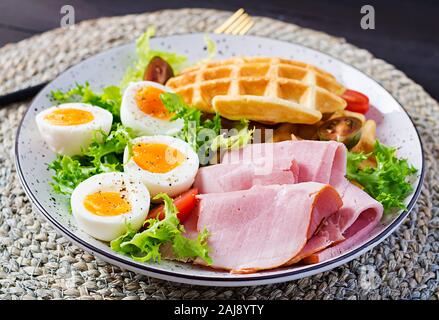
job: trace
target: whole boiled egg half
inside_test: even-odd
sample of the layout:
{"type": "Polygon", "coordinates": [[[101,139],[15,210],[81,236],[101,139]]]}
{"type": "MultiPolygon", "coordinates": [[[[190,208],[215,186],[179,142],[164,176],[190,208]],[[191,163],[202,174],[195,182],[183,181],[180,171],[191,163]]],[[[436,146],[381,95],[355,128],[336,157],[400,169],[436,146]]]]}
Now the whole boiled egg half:
{"type": "Polygon", "coordinates": [[[36,117],[36,123],[39,131],[43,139],[48,145],[51,150],[59,154],[70,156],[81,154],[83,149],[86,149],[94,139],[97,130],[100,130],[108,134],[112,126],[113,116],[109,111],[89,104],[79,103],[66,103],[41,111],[36,117]]]}
{"type": "Polygon", "coordinates": [[[169,88],[157,83],[148,81],[132,82],[125,90],[122,98],[121,111],[121,121],[123,125],[134,130],[136,135],[174,135],[180,131],[183,127],[184,123],[182,119],[171,120],[174,115],[168,111],[160,99],[160,95],[165,92],[171,92],[169,88]]]}
{"type": "Polygon", "coordinates": [[[199,160],[197,155],[189,144],[179,139],[169,136],[158,135],[154,136],[143,136],[132,140],[129,147],[126,148],[124,154],[124,172],[139,178],[149,190],[152,197],[160,193],[165,193],[172,197],[176,196],[189,189],[193,183],[199,166],[199,160]]]}
{"type": "Polygon", "coordinates": [[[126,174],[119,172],[111,172],[95,175],[81,182],[74,190],[71,197],[71,203],[72,213],[79,227],[91,236],[102,241],[110,241],[124,234],[127,230],[127,224],[132,229],[136,230],[140,229],[148,214],[150,203],[150,195],[148,190],[142,182],[126,174]]]}

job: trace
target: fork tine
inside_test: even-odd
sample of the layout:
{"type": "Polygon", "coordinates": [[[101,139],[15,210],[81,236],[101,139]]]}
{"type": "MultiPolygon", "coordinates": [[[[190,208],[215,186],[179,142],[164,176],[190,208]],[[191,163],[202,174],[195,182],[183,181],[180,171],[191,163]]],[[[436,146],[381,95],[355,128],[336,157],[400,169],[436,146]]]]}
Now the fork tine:
{"type": "Polygon", "coordinates": [[[250,19],[248,23],[238,32],[238,35],[242,35],[246,34],[253,25],[254,24],[253,20],[250,19]]]}
{"type": "Polygon", "coordinates": [[[249,16],[247,15],[249,14],[245,13],[242,15],[237,19],[225,30],[224,31],[225,34],[229,34],[233,33],[234,30],[239,27],[239,25],[249,16]]]}
{"type": "Polygon", "coordinates": [[[249,23],[251,24],[251,20],[252,21],[250,16],[247,16],[238,26],[231,31],[231,34],[235,35],[240,34],[240,32],[246,28],[249,23]]]}
{"type": "Polygon", "coordinates": [[[215,28],[214,33],[222,33],[237,19],[244,13],[244,9],[242,8],[240,8],[234,13],[220,26],[216,29],[215,28]]]}

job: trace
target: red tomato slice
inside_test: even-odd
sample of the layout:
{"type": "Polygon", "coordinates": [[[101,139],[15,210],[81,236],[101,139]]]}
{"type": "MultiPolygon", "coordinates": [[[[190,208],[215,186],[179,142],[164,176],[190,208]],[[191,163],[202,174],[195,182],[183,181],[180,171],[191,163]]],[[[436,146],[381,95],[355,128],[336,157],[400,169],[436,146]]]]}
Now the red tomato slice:
{"type": "Polygon", "coordinates": [[[356,112],[364,114],[369,110],[369,98],[365,95],[357,91],[356,91],[348,89],[340,96],[347,102],[347,105],[346,110],[354,112],[356,112]]]}
{"type": "MultiPolygon", "coordinates": [[[[198,192],[197,188],[193,188],[183,193],[174,199],[173,201],[178,211],[177,217],[178,217],[182,224],[190,215],[195,206],[197,201],[196,196],[198,192]]],[[[161,221],[164,217],[164,204],[163,204],[156,207],[149,212],[148,217],[150,219],[159,217],[157,218],[161,221]]]]}

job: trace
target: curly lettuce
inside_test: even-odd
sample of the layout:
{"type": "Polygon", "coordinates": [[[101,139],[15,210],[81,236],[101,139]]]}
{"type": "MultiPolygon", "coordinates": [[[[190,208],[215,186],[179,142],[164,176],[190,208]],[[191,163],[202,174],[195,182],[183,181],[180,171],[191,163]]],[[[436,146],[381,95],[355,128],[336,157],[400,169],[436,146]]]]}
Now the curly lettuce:
{"type": "Polygon", "coordinates": [[[373,151],[369,154],[348,152],[347,163],[347,172],[346,176],[349,180],[354,181],[361,185],[366,192],[382,204],[386,213],[390,212],[393,209],[406,209],[404,201],[408,195],[412,193],[413,189],[412,185],[409,181],[410,177],[416,174],[418,170],[409,164],[406,159],[399,159],[396,155],[396,148],[389,147],[376,140],[373,151]],[[362,165],[363,162],[372,156],[376,159],[376,167],[362,165]]]}
{"type": "Polygon", "coordinates": [[[174,113],[173,119],[179,118],[184,120],[184,125],[182,129],[176,136],[187,142],[198,154],[201,166],[208,164],[218,151],[240,148],[246,145],[251,141],[254,130],[248,130],[248,120],[242,120],[236,128],[231,130],[227,136],[221,132],[221,116],[217,113],[212,117],[208,117],[201,111],[195,108],[189,106],[183,101],[182,97],[174,93],[162,93],[160,96],[161,100],[168,111],[174,113]]]}
{"type": "Polygon", "coordinates": [[[122,97],[121,89],[116,86],[108,86],[104,88],[100,94],[93,91],[87,81],[84,85],[76,84],[76,87],[64,92],[60,90],[51,91],[51,99],[58,104],[76,102],[88,103],[89,104],[100,107],[107,110],[112,113],[114,122],[120,122],[120,108],[122,97]]]}
{"type": "Polygon", "coordinates": [[[225,133],[221,134],[214,138],[211,144],[211,149],[214,151],[221,150],[219,149],[233,150],[241,148],[246,145],[251,141],[253,135],[254,129],[250,130],[248,129],[249,121],[243,118],[238,126],[227,135],[225,133]]]}
{"type": "Polygon", "coordinates": [[[188,143],[195,151],[199,150],[204,141],[202,140],[203,136],[202,131],[205,129],[211,130],[211,134],[215,136],[219,134],[221,127],[220,117],[217,113],[212,119],[203,119],[203,113],[198,109],[190,107],[183,101],[182,97],[174,93],[162,93],[159,97],[168,111],[174,114],[173,118],[170,120],[180,119],[184,119],[184,126],[177,136],[188,143]]]}
{"type": "Polygon", "coordinates": [[[66,156],[59,155],[56,159],[49,164],[49,169],[54,170],[55,174],[52,176],[53,182],[50,183],[53,189],[56,193],[70,196],[73,191],[78,184],[83,181],[95,174],[96,174],[96,168],[81,161],[77,158],[66,156]]]}
{"type": "Polygon", "coordinates": [[[178,211],[171,198],[167,195],[162,193],[157,195],[154,200],[163,199],[165,204],[164,209],[165,216],[163,220],[155,219],[149,219],[145,221],[144,226],[146,229],[138,233],[133,230],[128,226],[128,231],[123,235],[111,241],[110,246],[115,251],[129,256],[137,261],[144,262],[149,261],[156,262],[160,262],[162,254],[161,250],[165,244],[170,246],[174,255],[177,259],[193,259],[198,257],[204,260],[208,265],[212,264],[212,259],[208,256],[209,249],[207,245],[208,232],[205,230],[197,235],[197,239],[189,239],[184,236],[184,226],[180,222],[177,216],[178,211]]]}
{"type": "Polygon", "coordinates": [[[94,140],[83,154],[87,157],[91,157],[90,161],[99,173],[117,171],[123,171],[122,162],[122,156],[127,145],[129,145],[130,141],[134,136],[131,129],[125,127],[119,124],[118,123],[108,135],[100,131],[96,133],[94,140]]]}
{"type": "Polygon", "coordinates": [[[101,131],[97,131],[93,141],[85,151],[83,156],[76,156],[72,157],[59,155],[56,159],[49,164],[49,168],[55,171],[51,185],[56,193],[62,194],[70,196],[76,186],[81,182],[92,176],[100,173],[116,171],[123,171],[123,153],[129,142],[133,137],[131,130],[122,126],[121,124],[116,124],[108,135],[101,131]]]}

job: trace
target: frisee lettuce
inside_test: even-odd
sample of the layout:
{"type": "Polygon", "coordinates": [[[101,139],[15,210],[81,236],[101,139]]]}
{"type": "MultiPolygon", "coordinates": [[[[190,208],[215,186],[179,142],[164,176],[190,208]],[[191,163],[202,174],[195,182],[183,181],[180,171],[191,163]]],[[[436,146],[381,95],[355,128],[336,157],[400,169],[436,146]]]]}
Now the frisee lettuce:
{"type": "Polygon", "coordinates": [[[144,262],[148,261],[161,262],[161,249],[163,245],[170,244],[175,257],[179,259],[193,259],[198,257],[204,260],[208,265],[212,264],[212,260],[209,256],[207,242],[208,234],[207,229],[200,233],[196,239],[189,239],[184,236],[184,226],[180,222],[177,216],[178,211],[171,198],[167,195],[162,193],[157,195],[154,200],[163,199],[165,204],[164,208],[165,216],[163,220],[153,219],[146,220],[144,225],[146,229],[138,233],[133,230],[128,226],[125,234],[111,241],[110,246],[115,251],[129,256],[137,261],[144,262]]]}
{"type": "Polygon", "coordinates": [[[240,125],[235,128],[235,130],[230,130],[229,135],[221,134],[214,138],[211,145],[211,149],[214,151],[221,149],[233,150],[241,148],[246,145],[251,141],[253,135],[254,129],[250,130],[248,127],[249,121],[245,119],[240,121],[240,125]]]}
{"type": "Polygon", "coordinates": [[[123,171],[122,163],[122,158],[125,148],[134,137],[132,130],[121,125],[122,124],[116,124],[108,135],[100,131],[96,132],[95,139],[85,151],[84,155],[91,158],[91,162],[95,168],[100,172],[98,173],[117,171],[123,171]]]}
{"type": "Polygon", "coordinates": [[[413,190],[412,184],[408,181],[411,176],[417,173],[417,169],[407,163],[407,159],[398,159],[396,156],[396,148],[389,147],[376,140],[373,151],[369,154],[348,152],[347,163],[347,178],[360,184],[366,192],[382,204],[386,213],[390,212],[393,208],[406,209],[404,202],[405,199],[413,190]],[[377,164],[376,167],[366,166],[368,167],[361,166],[362,162],[369,158],[370,156],[374,156],[377,164]]]}
{"type": "Polygon", "coordinates": [[[244,119],[240,121],[237,128],[230,130],[228,136],[221,132],[221,118],[218,113],[211,117],[206,117],[203,112],[195,108],[189,106],[183,101],[182,97],[174,93],[167,92],[160,95],[161,100],[168,111],[174,113],[172,120],[179,118],[184,120],[184,125],[182,129],[176,136],[185,141],[198,153],[200,164],[204,165],[208,164],[218,151],[221,151],[240,148],[246,145],[251,141],[254,130],[248,130],[248,121],[244,119]]]}
{"type": "Polygon", "coordinates": [[[150,38],[154,36],[155,32],[155,27],[149,27],[146,32],[141,35],[136,41],[136,59],[133,65],[128,68],[121,82],[120,87],[123,89],[127,87],[130,82],[142,81],[143,79],[144,72],[151,59],[156,56],[160,57],[166,61],[172,68],[175,74],[179,72],[185,67],[187,60],[186,56],[170,52],[155,50],[150,49],[150,38]]]}
{"type": "Polygon", "coordinates": [[[94,175],[101,173],[115,171],[123,171],[123,153],[125,148],[133,137],[131,130],[122,126],[121,124],[115,124],[108,135],[100,131],[96,132],[94,140],[84,152],[84,156],[75,156],[73,157],[58,155],[56,159],[49,164],[49,168],[55,171],[51,185],[56,193],[67,195],[71,195],[75,187],[81,182],[94,175]]]}
{"type": "Polygon", "coordinates": [[[51,98],[58,104],[74,102],[79,102],[86,103],[106,109],[113,114],[113,123],[120,123],[120,107],[122,98],[121,89],[116,86],[108,86],[103,89],[101,94],[95,93],[90,87],[89,83],[87,81],[84,85],[78,84],[73,88],[65,92],[58,90],[51,92],[51,98]]]}
{"type": "Polygon", "coordinates": [[[57,193],[70,196],[74,189],[79,183],[96,174],[96,168],[92,166],[82,163],[79,158],[72,157],[66,156],[58,155],[56,159],[49,164],[49,169],[55,170],[55,174],[52,176],[53,182],[50,183],[54,191],[57,193]]]}
{"type": "Polygon", "coordinates": [[[183,101],[182,97],[174,93],[167,92],[160,95],[161,100],[168,111],[174,113],[172,120],[180,118],[184,120],[184,126],[177,136],[188,143],[195,151],[199,151],[199,150],[208,138],[212,139],[220,133],[221,125],[221,120],[219,114],[217,114],[211,119],[203,119],[203,113],[199,110],[189,106],[183,101]]]}

